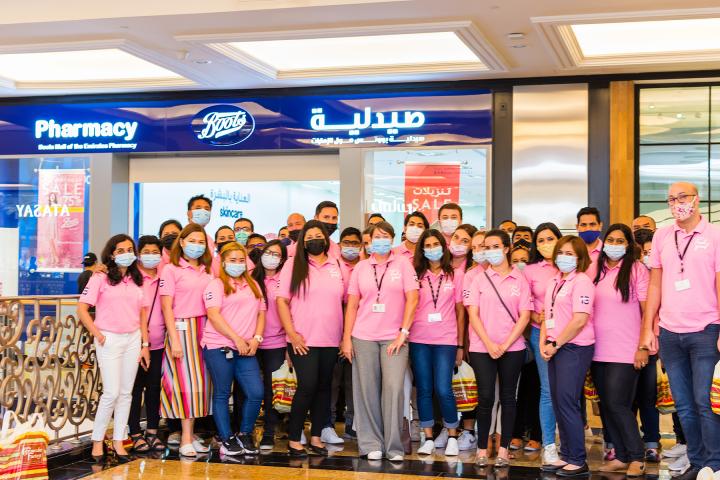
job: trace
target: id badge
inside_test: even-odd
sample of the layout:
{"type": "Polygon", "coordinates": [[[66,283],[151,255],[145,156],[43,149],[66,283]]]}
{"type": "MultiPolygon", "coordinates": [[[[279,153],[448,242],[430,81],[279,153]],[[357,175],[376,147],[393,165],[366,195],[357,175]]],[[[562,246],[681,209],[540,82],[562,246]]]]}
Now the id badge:
{"type": "Polygon", "coordinates": [[[186,322],[184,321],[176,321],[175,326],[177,331],[186,331],[188,327],[186,322]]]}
{"type": "Polygon", "coordinates": [[[373,313],[385,313],[385,304],[379,303],[375,303],[374,305],[373,303],[372,309],[373,313]]]}
{"type": "Polygon", "coordinates": [[[555,327],[555,319],[553,318],[548,318],[550,319],[546,319],[545,323],[546,329],[554,329],[555,327]]]}
{"type": "Polygon", "coordinates": [[[227,348],[226,352],[225,350],[225,355],[226,359],[231,360],[233,359],[234,355],[233,349],[227,348]]]}
{"type": "Polygon", "coordinates": [[[675,290],[679,292],[680,291],[688,290],[691,287],[689,279],[682,279],[684,280],[679,280],[675,282],[675,290]]]}
{"type": "Polygon", "coordinates": [[[439,322],[442,320],[441,313],[429,313],[428,316],[428,322],[431,323],[439,322]]]}

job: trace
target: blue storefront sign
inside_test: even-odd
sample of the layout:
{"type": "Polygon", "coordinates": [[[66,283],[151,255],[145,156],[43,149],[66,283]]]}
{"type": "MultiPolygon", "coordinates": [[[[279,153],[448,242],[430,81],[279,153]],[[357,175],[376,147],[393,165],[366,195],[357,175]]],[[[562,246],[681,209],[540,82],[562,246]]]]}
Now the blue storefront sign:
{"type": "Polygon", "coordinates": [[[107,152],[163,152],[241,150],[281,150],[359,147],[400,147],[488,144],[491,140],[491,92],[487,90],[324,95],[308,96],[270,96],[259,98],[213,98],[198,100],[129,101],[36,105],[0,105],[0,155],[57,154],[107,152]]]}

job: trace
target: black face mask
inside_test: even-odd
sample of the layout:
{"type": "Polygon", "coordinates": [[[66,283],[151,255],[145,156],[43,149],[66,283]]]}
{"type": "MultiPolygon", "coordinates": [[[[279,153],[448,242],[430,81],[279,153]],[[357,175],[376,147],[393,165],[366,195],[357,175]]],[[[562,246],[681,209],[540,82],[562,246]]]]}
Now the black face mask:
{"type": "Polygon", "coordinates": [[[338,227],[337,223],[333,224],[334,223],[321,222],[325,227],[329,236],[330,236],[336,231],[338,227]]]}
{"type": "Polygon", "coordinates": [[[293,231],[289,231],[289,235],[290,239],[294,242],[297,242],[298,239],[300,234],[301,230],[291,230],[293,231]]]}
{"type": "Polygon", "coordinates": [[[257,265],[261,263],[262,253],[262,249],[260,248],[256,248],[251,250],[248,254],[253,263],[257,265]]]}
{"type": "Polygon", "coordinates": [[[313,239],[305,242],[305,247],[307,252],[311,255],[318,255],[322,254],[325,250],[325,240],[321,239],[313,239]]]}
{"type": "Polygon", "coordinates": [[[226,242],[221,242],[216,244],[217,249],[217,253],[220,253],[223,247],[224,247],[229,244],[234,243],[234,241],[224,241],[226,242]]]}
{"type": "Polygon", "coordinates": [[[289,238],[284,238],[280,240],[281,243],[287,247],[288,246],[292,243],[292,240],[289,238]]]}
{"type": "Polygon", "coordinates": [[[162,237],[161,241],[162,245],[165,250],[170,251],[174,242],[177,238],[178,234],[174,233],[172,234],[168,234],[162,237]]]}
{"type": "Polygon", "coordinates": [[[521,247],[525,248],[529,250],[531,249],[532,243],[524,239],[518,239],[514,244],[515,247],[521,247]]]}

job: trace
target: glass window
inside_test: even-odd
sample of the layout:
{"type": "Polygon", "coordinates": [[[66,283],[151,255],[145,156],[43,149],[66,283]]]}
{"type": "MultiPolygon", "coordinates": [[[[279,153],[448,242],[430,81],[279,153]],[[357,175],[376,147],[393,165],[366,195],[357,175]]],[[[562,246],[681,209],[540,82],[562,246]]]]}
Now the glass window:
{"type": "Polygon", "coordinates": [[[640,145],[640,201],[664,201],[667,197],[668,185],[681,180],[689,181],[697,185],[701,198],[708,199],[708,145],[679,145],[645,146],[640,145]]]}
{"type": "Polygon", "coordinates": [[[640,139],[640,144],[665,143],[707,143],[710,105],[710,89],[707,85],[700,87],[666,88],[645,88],[640,91],[639,115],[640,139]]]}

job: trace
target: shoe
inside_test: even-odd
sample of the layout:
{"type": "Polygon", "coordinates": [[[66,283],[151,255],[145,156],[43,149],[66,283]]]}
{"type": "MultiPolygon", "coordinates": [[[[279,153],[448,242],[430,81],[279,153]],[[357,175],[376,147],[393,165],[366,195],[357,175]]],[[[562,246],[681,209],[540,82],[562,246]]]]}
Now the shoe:
{"type": "Polygon", "coordinates": [[[380,451],[370,451],[367,456],[368,460],[381,460],[383,457],[383,453],[380,451]]]}
{"type": "Polygon", "coordinates": [[[296,449],[292,447],[288,446],[288,455],[291,457],[306,457],[308,456],[307,452],[305,448],[300,449],[296,449]]]}
{"type": "Polygon", "coordinates": [[[316,455],[321,456],[328,456],[329,453],[326,447],[320,447],[310,444],[309,446],[310,452],[316,455]]]}
{"type": "Polygon", "coordinates": [[[559,457],[556,444],[552,443],[544,447],[542,455],[542,465],[552,465],[559,461],[559,457]]]}
{"type": "Polygon", "coordinates": [[[260,449],[263,450],[271,450],[273,449],[275,444],[274,435],[270,434],[264,434],[261,439],[260,445],[260,449]]]}
{"type": "Polygon", "coordinates": [[[435,448],[435,443],[431,440],[426,440],[423,445],[418,448],[417,453],[419,455],[431,455],[434,453],[436,446],[435,448]]]}
{"type": "Polygon", "coordinates": [[[180,446],[179,452],[180,456],[192,458],[197,456],[197,452],[194,448],[193,444],[188,444],[180,446]]]}
{"type": "Polygon", "coordinates": [[[612,448],[605,451],[603,459],[605,461],[611,461],[615,459],[616,457],[615,450],[616,449],[612,448]]]}
{"type": "Polygon", "coordinates": [[[196,439],[192,441],[192,446],[197,453],[208,453],[210,450],[210,448],[206,446],[198,440],[196,439]]]}
{"type": "MultiPolygon", "coordinates": [[[[644,462],[639,461],[631,462],[626,472],[626,476],[629,478],[635,478],[643,476],[645,472],[646,467],[644,462]]],[[[713,480],[713,473],[710,469],[710,477],[705,480],[713,480]]]]}
{"type": "Polygon", "coordinates": [[[351,425],[345,425],[345,430],[343,434],[343,438],[349,440],[356,440],[357,438],[357,434],[355,430],[353,429],[351,425]]]}
{"type": "Polygon", "coordinates": [[[463,430],[458,438],[458,446],[460,451],[473,450],[477,448],[477,440],[474,434],[471,431],[463,430]]]}
{"type": "Polygon", "coordinates": [[[698,467],[690,466],[685,472],[677,476],[672,477],[673,480],[697,480],[698,476],[701,471],[698,467]]]}
{"type": "Polygon", "coordinates": [[[628,470],[628,464],[625,463],[617,459],[611,461],[600,466],[599,471],[606,473],[615,473],[624,472],[628,470]]]}
{"type": "Polygon", "coordinates": [[[714,476],[714,471],[709,467],[704,467],[698,472],[697,476],[697,480],[713,480],[714,476]]]}
{"type": "Polygon", "coordinates": [[[657,449],[653,448],[649,449],[647,449],[645,453],[645,458],[646,462],[651,463],[659,463],[660,461],[660,456],[657,449]]]}
{"type": "Polygon", "coordinates": [[[459,449],[458,442],[457,438],[451,437],[450,437],[445,448],[445,455],[448,456],[458,456],[459,454],[459,449]]]}
{"type": "Polygon", "coordinates": [[[506,468],[510,466],[510,461],[507,459],[501,457],[497,457],[494,466],[494,468],[506,468]]]}
{"type": "Polygon", "coordinates": [[[245,455],[258,455],[259,451],[256,445],[252,434],[247,433],[245,434],[240,434],[236,436],[239,444],[242,445],[245,455]]]}
{"type": "Polygon", "coordinates": [[[334,444],[343,444],[344,440],[338,436],[334,428],[332,427],[327,427],[322,430],[321,435],[321,440],[323,443],[334,444]]]}
{"type": "Polygon", "coordinates": [[[135,459],[128,454],[124,455],[116,454],[116,456],[118,464],[125,464],[130,462],[135,459]]]}
{"type": "Polygon", "coordinates": [[[419,442],[421,439],[421,430],[419,422],[419,420],[412,420],[410,423],[410,435],[411,441],[415,442],[419,442]]]}
{"type": "Polygon", "coordinates": [[[590,471],[586,462],[581,468],[569,470],[565,468],[561,468],[555,472],[556,476],[561,477],[575,477],[580,476],[589,475],[590,471]]]}
{"type": "Polygon", "coordinates": [[[533,440],[529,440],[526,444],[524,448],[524,451],[529,452],[536,452],[541,450],[542,448],[541,444],[537,441],[533,440]]]}
{"type": "Polygon", "coordinates": [[[563,468],[568,464],[565,463],[563,464],[550,464],[542,465],[541,467],[541,471],[547,473],[554,473],[563,468]]]}
{"type": "Polygon", "coordinates": [[[520,450],[523,446],[523,440],[518,438],[513,438],[511,441],[509,448],[511,450],[520,450]]]}
{"type": "Polygon", "coordinates": [[[684,444],[676,443],[673,447],[667,450],[663,450],[662,456],[666,458],[678,458],[687,455],[687,446],[684,444]]]}
{"type": "Polygon", "coordinates": [[[678,458],[672,463],[668,464],[668,469],[673,472],[683,472],[690,464],[689,460],[686,454],[678,458]]]}
{"type": "Polygon", "coordinates": [[[300,443],[303,445],[307,445],[307,439],[304,430],[301,433],[301,438],[300,443]]]}
{"type": "Polygon", "coordinates": [[[166,444],[174,446],[179,446],[181,442],[181,432],[173,432],[168,436],[166,444]]]}
{"type": "Polygon", "coordinates": [[[440,433],[434,440],[435,447],[439,449],[442,449],[446,447],[448,441],[449,435],[447,428],[443,428],[440,433]]]}
{"type": "Polygon", "coordinates": [[[403,462],[404,460],[404,455],[400,454],[387,458],[391,462],[403,462]]]}
{"type": "Polygon", "coordinates": [[[230,456],[241,455],[244,451],[243,447],[237,440],[235,436],[232,436],[226,441],[221,442],[221,445],[219,451],[221,455],[226,455],[230,456]]]}
{"type": "Polygon", "coordinates": [[[483,468],[488,466],[488,457],[484,456],[479,456],[481,457],[476,457],[475,462],[475,466],[483,468]]]}

